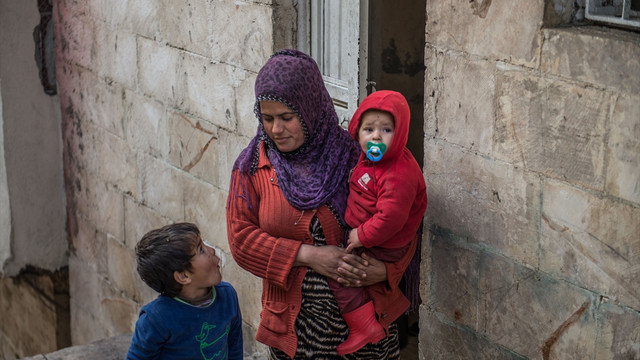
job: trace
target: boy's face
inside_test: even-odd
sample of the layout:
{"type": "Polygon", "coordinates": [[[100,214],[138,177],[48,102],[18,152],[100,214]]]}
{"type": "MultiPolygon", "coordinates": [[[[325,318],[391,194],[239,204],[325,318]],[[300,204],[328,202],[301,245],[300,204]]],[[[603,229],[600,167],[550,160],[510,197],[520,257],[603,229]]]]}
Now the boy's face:
{"type": "Polygon", "coordinates": [[[191,259],[191,269],[186,271],[190,272],[191,284],[198,288],[207,288],[219,284],[222,279],[222,276],[220,270],[220,259],[216,254],[214,249],[208,246],[200,238],[195,250],[195,254],[191,259]]]}
{"type": "Polygon", "coordinates": [[[391,114],[387,112],[375,110],[368,110],[362,116],[358,132],[358,140],[363,152],[367,152],[367,142],[380,143],[384,143],[387,149],[390,147],[393,139],[395,128],[395,123],[391,114]]]}

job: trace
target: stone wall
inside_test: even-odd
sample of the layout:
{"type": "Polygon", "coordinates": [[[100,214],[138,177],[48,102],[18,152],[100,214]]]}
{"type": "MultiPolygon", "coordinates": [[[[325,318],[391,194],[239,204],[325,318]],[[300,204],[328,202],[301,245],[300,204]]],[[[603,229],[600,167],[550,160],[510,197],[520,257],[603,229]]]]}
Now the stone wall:
{"type": "Polygon", "coordinates": [[[134,246],[144,232],[171,222],[188,221],[196,223],[207,240],[224,252],[226,259],[223,275],[238,291],[244,318],[245,355],[258,357],[265,350],[253,340],[259,319],[261,283],[256,277],[238,268],[231,258],[226,237],[225,206],[231,168],[236,157],[254,134],[256,124],[252,109],[254,80],[258,70],[273,52],[274,44],[281,46],[294,38],[289,27],[272,23],[272,18],[282,19],[285,24],[295,27],[288,14],[268,1],[205,1],[201,0],[85,1],[61,0],[55,2],[54,13],[57,42],[57,72],[61,106],[70,247],[69,267],[72,341],[76,345],[133,331],[139,308],[157,295],[139,280],[135,271],[134,246]]]}
{"type": "Polygon", "coordinates": [[[640,33],[578,24],[569,20],[576,18],[559,3],[571,6],[571,1],[503,1],[479,0],[459,2],[427,1],[425,112],[425,176],[430,197],[426,225],[429,230],[429,240],[423,250],[423,266],[420,355],[424,359],[615,359],[640,358],[640,173],[640,33]]]}

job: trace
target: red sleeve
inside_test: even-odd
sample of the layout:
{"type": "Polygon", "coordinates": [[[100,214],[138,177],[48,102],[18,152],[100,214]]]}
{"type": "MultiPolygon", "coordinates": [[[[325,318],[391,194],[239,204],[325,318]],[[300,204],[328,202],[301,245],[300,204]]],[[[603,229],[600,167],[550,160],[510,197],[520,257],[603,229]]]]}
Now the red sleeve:
{"type": "Polygon", "coordinates": [[[416,185],[406,179],[411,179],[401,172],[395,169],[388,169],[379,181],[378,188],[378,198],[376,204],[376,212],[373,216],[358,227],[358,236],[360,241],[364,247],[369,248],[387,243],[394,240],[394,236],[402,230],[407,222],[411,211],[411,206],[415,200],[418,189],[416,185]]]}
{"type": "Polygon", "coordinates": [[[259,174],[252,176],[242,174],[236,169],[232,175],[226,210],[227,224],[227,235],[232,256],[239,266],[257,276],[268,281],[276,286],[286,289],[289,285],[289,276],[299,249],[301,242],[295,240],[273,236],[261,229],[259,215],[259,202],[272,200],[268,195],[266,199],[261,199],[258,189],[261,178],[259,174]]]}

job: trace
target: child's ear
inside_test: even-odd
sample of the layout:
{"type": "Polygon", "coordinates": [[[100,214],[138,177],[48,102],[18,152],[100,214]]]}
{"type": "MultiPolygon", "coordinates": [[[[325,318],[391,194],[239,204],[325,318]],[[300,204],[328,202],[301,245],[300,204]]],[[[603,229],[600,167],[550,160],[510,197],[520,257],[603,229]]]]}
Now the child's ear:
{"type": "Polygon", "coordinates": [[[192,281],[191,280],[187,272],[185,271],[174,271],[174,277],[175,281],[182,285],[186,285],[190,283],[192,281]]]}

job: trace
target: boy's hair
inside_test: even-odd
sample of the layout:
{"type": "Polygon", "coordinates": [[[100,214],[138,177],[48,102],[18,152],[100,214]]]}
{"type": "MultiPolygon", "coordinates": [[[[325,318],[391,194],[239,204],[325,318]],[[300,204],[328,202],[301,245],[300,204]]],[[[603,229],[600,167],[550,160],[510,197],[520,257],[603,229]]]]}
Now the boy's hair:
{"type": "Polygon", "coordinates": [[[180,293],[183,286],[174,280],[174,271],[191,270],[191,260],[200,238],[200,232],[196,225],[185,222],[167,225],[161,228],[152,230],[145,234],[137,244],[135,250],[137,261],[137,270],[142,280],[150,287],[161,294],[174,297],[180,293]]]}

